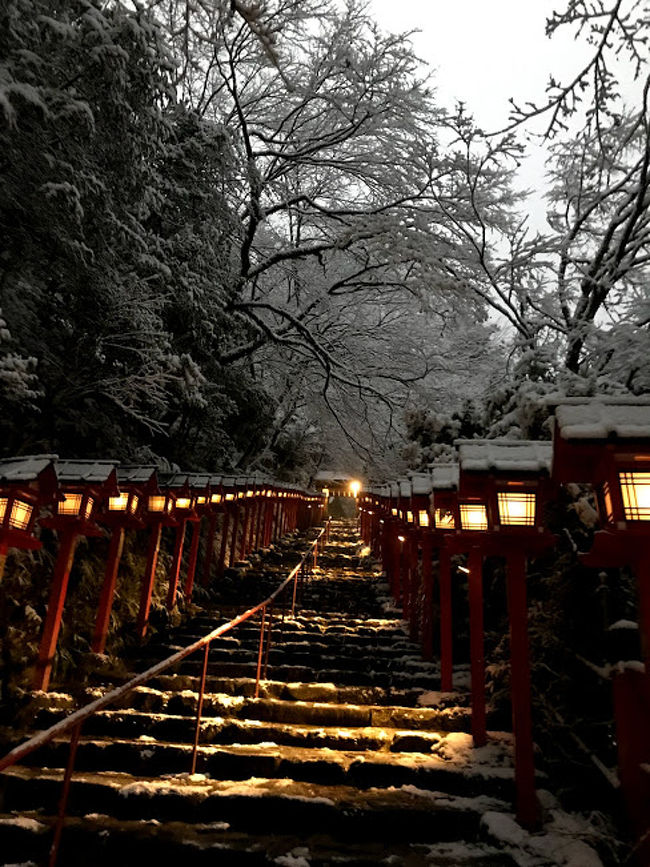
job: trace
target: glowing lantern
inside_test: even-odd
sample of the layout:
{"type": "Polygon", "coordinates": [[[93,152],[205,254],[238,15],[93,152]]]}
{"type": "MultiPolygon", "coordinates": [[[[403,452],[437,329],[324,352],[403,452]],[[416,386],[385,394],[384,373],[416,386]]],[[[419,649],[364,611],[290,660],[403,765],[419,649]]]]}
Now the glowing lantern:
{"type": "Polygon", "coordinates": [[[621,490],[625,520],[630,521],[650,521],[650,472],[631,472],[619,472],[619,482],[621,490]]]}
{"type": "Polygon", "coordinates": [[[160,494],[158,495],[153,495],[148,497],[148,508],[150,512],[155,513],[166,514],[170,513],[172,505],[172,501],[169,494],[160,494]]]}
{"type": "Polygon", "coordinates": [[[499,520],[501,525],[516,526],[531,526],[535,525],[536,505],[536,497],[535,493],[512,491],[498,491],[497,496],[499,520]]]}
{"type": "Polygon", "coordinates": [[[483,531],[488,529],[487,513],[487,509],[485,505],[480,503],[461,503],[459,505],[461,529],[473,531],[483,531]]]}
{"type": "Polygon", "coordinates": [[[350,482],[349,488],[351,496],[356,499],[358,496],[361,489],[361,483],[357,480],[350,482]]]}

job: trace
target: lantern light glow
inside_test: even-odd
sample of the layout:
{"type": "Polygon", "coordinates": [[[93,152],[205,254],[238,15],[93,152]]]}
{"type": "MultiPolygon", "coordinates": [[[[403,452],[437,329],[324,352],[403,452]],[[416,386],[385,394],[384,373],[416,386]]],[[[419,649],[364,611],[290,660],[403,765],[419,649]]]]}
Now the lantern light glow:
{"type": "Polygon", "coordinates": [[[21,500],[17,499],[13,502],[8,524],[15,529],[24,530],[28,528],[33,510],[33,505],[21,500]]]}
{"type": "Polygon", "coordinates": [[[650,521],[650,472],[619,472],[619,478],[626,520],[643,521],[650,521]]]}
{"type": "Polygon", "coordinates": [[[487,517],[487,511],[485,505],[476,503],[459,503],[461,526],[463,530],[487,530],[488,526],[487,517]]]}
{"type": "Polygon", "coordinates": [[[441,529],[455,529],[455,520],[453,511],[448,509],[436,508],[434,515],[434,520],[436,528],[441,529]]]}
{"type": "Polygon", "coordinates": [[[164,495],[155,495],[149,497],[148,506],[150,512],[165,512],[169,510],[169,503],[164,495]]]}
{"type": "Polygon", "coordinates": [[[126,493],[122,493],[116,496],[109,497],[108,506],[110,511],[115,511],[124,512],[127,510],[129,495],[126,493]]]}
{"type": "Polygon", "coordinates": [[[413,513],[412,511],[407,511],[406,514],[407,522],[412,523],[413,523],[414,518],[413,513]]]}
{"type": "Polygon", "coordinates": [[[504,525],[513,526],[533,526],[535,522],[536,502],[536,498],[534,493],[517,492],[508,492],[498,491],[497,495],[499,515],[500,522],[504,525]]]}
{"type": "Polygon", "coordinates": [[[361,483],[357,480],[350,482],[349,488],[352,497],[357,498],[361,488],[361,483]]]}
{"type": "Polygon", "coordinates": [[[176,508],[185,510],[191,508],[192,502],[191,498],[185,497],[179,497],[176,501],[176,508]]]}
{"type": "Polygon", "coordinates": [[[63,515],[79,515],[83,497],[81,493],[68,493],[64,495],[64,500],[58,503],[57,510],[58,514],[63,515]]]}
{"type": "Polygon", "coordinates": [[[429,513],[425,510],[420,510],[418,519],[420,527],[429,527],[430,522],[429,519],[429,513]]]}

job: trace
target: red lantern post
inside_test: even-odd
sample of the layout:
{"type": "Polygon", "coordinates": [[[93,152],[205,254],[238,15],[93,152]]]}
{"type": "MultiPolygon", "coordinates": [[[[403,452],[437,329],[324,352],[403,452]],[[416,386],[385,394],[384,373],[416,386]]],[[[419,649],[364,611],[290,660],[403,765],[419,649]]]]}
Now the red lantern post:
{"type": "Polygon", "coordinates": [[[597,568],[630,566],[637,579],[639,619],[645,673],[624,669],[615,675],[613,684],[619,751],[619,776],[630,819],[638,839],[637,856],[639,863],[650,863],[650,787],[645,769],[650,762],[650,746],[646,735],[650,722],[650,561],[648,553],[650,538],[650,398],[607,397],[566,399],[556,406],[554,435],[553,480],[558,483],[580,482],[591,484],[596,492],[601,529],[595,533],[593,546],[588,554],[580,556],[584,565],[597,568]]]}
{"type": "Polygon", "coordinates": [[[539,821],[539,809],[535,789],[530,692],[530,676],[526,592],[526,561],[554,543],[554,538],[543,530],[542,509],[548,496],[552,449],[551,443],[502,440],[461,440],[456,442],[459,452],[460,475],[459,488],[459,511],[461,531],[454,542],[455,550],[469,550],[470,618],[473,712],[477,717],[474,727],[475,744],[486,743],[485,716],[483,634],[482,561],[486,555],[505,556],[507,571],[507,594],[510,634],[511,693],[515,750],[516,807],[518,820],[527,827],[535,827],[539,821]]]}
{"type": "Polygon", "coordinates": [[[55,529],[59,536],[59,546],[33,681],[34,689],[47,690],[49,684],[71,569],[77,542],[81,536],[101,536],[102,532],[95,520],[99,504],[105,497],[119,494],[115,464],[108,461],[76,460],[58,461],[55,466],[61,497],[52,516],[41,521],[42,525],[55,529]]]}
{"type": "Polygon", "coordinates": [[[451,554],[446,542],[450,535],[455,534],[459,525],[458,508],[458,490],[459,468],[457,463],[435,464],[430,465],[432,481],[432,491],[430,499],[431,534],[434,546],[438,549],[438,571],[440,618],[440,649],[441,691],[448,692],[453,691],[453,621],[452,596],[451,554]]]}
{"type": "Polygon", "coordinates": [[[176,520],[173,514],[175,496],[169,489],[164,489],[148,495],[146,509],[143,513],[145,523],[151,527],[148,546],[146,564],[141,583],[139,609],[136,624],[136,634],[141,639],[145,637],[148,627],[150,608],[163,526],[176,527],[176,520]]]}
{"type": "Polygon", "coordinates": [[[156,468],[152,465],[120,465],[117,469],[117,476],[120,492],[104,500],[104,507],[100,516],[101,523],[111,528],[112,533],[99,602],[91,648],[96,653],[103,653],[105,649],[117,578],[126,529],[138,529],[146,526],[143,517],[149,495],[157,492],[156,468]]]}

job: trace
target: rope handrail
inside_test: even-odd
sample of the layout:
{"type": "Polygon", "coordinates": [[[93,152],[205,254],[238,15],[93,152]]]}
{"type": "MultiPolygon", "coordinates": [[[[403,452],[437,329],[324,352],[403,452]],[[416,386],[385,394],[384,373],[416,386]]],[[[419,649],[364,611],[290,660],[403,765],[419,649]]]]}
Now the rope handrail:
{"type": "Polygon", "coordinates": [[[212,641],[249,619],[273,602],[291,581],[295,583],[299,574],[304,568],[307,561],[314,553],[322,539],[327,536],[328,522],[284,581],[265,600],[218,627],[203,637],[132,678],[125,683],[80,708],[50,727],[36,734],[12,750],[0,759],[0,772],[12,766],[34,751],[62,735],[74,730],[93,715],[184,659],[202,648],[208,648],[212,641]]]}

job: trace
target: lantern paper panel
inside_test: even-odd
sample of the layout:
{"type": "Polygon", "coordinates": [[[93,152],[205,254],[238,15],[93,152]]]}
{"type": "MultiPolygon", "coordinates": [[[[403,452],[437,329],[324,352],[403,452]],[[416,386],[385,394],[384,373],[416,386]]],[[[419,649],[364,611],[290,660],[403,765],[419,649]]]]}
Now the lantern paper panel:
{"type": "Polygon", "coordinates": [[[487,511],[485,504],[465,503],[459,504],[461,526],[463,530],[488,530],[487,511]]]}
{"type": "Polygon", "coordinates": [[[536,497],[534,493],[526,492],[498,491],[497,495],[499,518],[501,524],[509,526],[533,526],[535,522],[536,506],[536,497]]]}
{"type": "Polygon", "coordinates": [[[650,521],[650,472],[619,472],[619,478],[625,517],[629,521],[650,521]]]}

